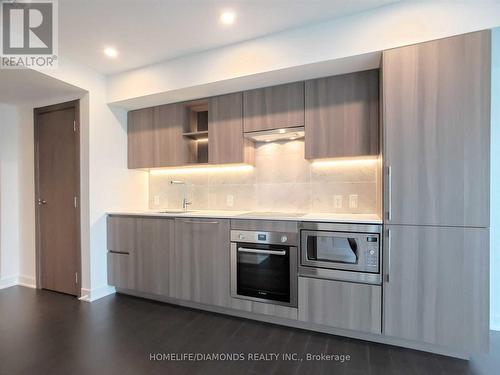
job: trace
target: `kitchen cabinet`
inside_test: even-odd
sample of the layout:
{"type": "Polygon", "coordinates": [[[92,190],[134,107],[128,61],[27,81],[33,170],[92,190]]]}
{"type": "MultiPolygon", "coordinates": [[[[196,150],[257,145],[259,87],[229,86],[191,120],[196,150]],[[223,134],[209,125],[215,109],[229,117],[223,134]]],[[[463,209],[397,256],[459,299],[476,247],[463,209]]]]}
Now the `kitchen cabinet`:
{"type": "Polygon", "coordinates": [[[209,162],[213,164],[236,163],[253,163],[254,148],[253,143],[243,137],[243,93],[235,93],[210,98],[208,110],[208,127],[209,141],[208,148],[209,162]]]}
{"type": "Polygon", "coordinates": [[[297,82],[293,83],[263,88],[243,92],[243,106],[244,132],[250,132],[291,127],[300,127],[304,126],[304,82],[297,82]]]}
{"type": "Polygon", "coordinates": [[[107,216],[107,247],[108,251],[118,253],[128,254],[132,253],[135,247],[136,219],[133,217],[107,216]]]}
{"type": "Polygon", "coordinates": [[[173,262],[174,250],[174,220],[159,218],[141,218],[136,218],[136,246],[131,256],[133,266],[135,281],[134,290],[141,292],[166,296],[171,296],[171,280],[174,276],[174,266],[173,262]]]}
{"type": "Polygon", "coordinates": [[[305,159],[369,156],[379,154],[379,74],[378,70],[365,71],[305,81],[305,159]]]}
{"type": "Polygon", "coordinates": [[[158,106],[154,108],[154,129],[155,139],[153,151],[154,155],[154,160],[153,167],[159,167],[178,166],[187,164],[190,156],[189,144],[183,136],[183,125],[187,120],[187,113],[183,103],[177,103],[158,106]]]}
{"type": "Polygon", "coordinates": [[[230,220],[189,218],[175,218],[175,298],[212,305],[223,306],[230,306],[230,220]]]}
{"type": "Polygon", "coordinates": [[[382,286],[360,284],[303,277],[299,277],[299,296],[298,319],[302,321],[324,325],[342,329],[346,329],[379,334],[381,333],[382,315],[382,286]]]}
{"type": "Polygon", "coordinates": [[[153,108],[145,108],[128,112],[127,132],[128,140],[128,168],[147,168],[152,166],[155,164],[154,155],[155,136],[153,118],[153,108]]]}
{"type": "Polygon", "coordinates": [[[189,160],[189,144],[183,136],[183,125],[186,121],[187,114],[185,109],[183,103],[177,103],[130,111],[128,114],[128,168],[149,168],[175,166],[187,164],[189,160]]]}
{"type": "Polygon", "coordinates": [[[174,227],[174,221],[170,219],[156,218],[109,216],[107,221],[108,233],[108,283],[119,288],[131,289],[135,291],[166,296],[170,296],[171,281],[174,272],[173,265],[174,227]]]}
{"type": "Polygon", "coordinates": [[[487,348],[489,334],[489,230],[480,228],[400,226],[389,225],[385,233],[384,246],[384,334],[393,337],[439,345],[467,352],[487,348]]]}
{"type": "Polygon", "coordinates": [[[483,31],[389,50],[383,53],[384,158],[386,182],[384,203],[387,223],[400,224],[489,227],[489,191],[491,40],[490,31],[483,31]]]}
{"type": "Polygon", "coordinates": [[[114,286],[118,288],[129,289],[133,290],[135,287],[135,282],[134,271],[131,263],[129,254],[107,252],[107,274],[108,284],[114,286]]]}

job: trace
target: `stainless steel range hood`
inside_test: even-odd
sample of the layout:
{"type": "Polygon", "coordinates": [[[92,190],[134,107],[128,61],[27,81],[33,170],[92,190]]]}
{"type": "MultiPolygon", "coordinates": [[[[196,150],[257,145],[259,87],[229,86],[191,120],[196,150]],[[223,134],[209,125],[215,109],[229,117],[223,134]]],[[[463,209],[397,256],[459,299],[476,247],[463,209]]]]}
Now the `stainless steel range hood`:
{"type": "Polygon", "coordinates": [[[294,127],[292,128],[287,128],[268,130],[264,131],[248,132],[244,133],[244,137],[252,140],[256,142],[270,142],[286,140],[294,140],[299,139],[304,137],[304,127],[294,127]]]}

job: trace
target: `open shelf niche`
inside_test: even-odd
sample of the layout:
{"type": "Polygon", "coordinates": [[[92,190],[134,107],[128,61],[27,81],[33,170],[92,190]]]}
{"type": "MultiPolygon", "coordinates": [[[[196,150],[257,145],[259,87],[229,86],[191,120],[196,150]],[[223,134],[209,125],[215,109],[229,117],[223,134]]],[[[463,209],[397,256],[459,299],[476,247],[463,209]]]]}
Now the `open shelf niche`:
{"type": "Polygon", "coordinates": [[[189,147],[189,157],[190,163],[194,163],[199,164],[208,163],[208,142],[209,138],[208,129],[208,100],[200,100],[192,102],[186,103],[186,109],[187,113],[183,136],[188,143],[189,147]]]}

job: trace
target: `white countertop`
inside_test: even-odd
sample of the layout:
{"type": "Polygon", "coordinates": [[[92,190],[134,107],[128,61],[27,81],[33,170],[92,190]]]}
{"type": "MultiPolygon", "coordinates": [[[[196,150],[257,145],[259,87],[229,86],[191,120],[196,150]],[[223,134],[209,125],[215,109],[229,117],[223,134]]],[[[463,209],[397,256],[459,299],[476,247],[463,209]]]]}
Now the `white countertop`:
{"type": "Polygon", "coordinates": [[[152,210],[148,211],[107,212],[108,215],[133,216],[168,217],[181,217],[204,218],[246,219],[271,220],[304,221],[332,222],[347,223],[355,223],[382,224],[382,220],[378,215],[372,214],[350,214],[316,213],[292,213],[270,212],[236,211],[208,210],[194,210],[186,212],[181,212],[173,210],[152,210]]]}

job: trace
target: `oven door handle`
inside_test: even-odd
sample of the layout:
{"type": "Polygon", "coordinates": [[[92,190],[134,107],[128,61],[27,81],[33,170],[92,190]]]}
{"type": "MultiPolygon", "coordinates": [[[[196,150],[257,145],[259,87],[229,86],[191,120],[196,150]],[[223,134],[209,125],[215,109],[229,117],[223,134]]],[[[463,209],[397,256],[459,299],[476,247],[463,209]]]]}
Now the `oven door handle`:
{"type": "Polygon", "coordinates": [[[238,250],[238,252],[243,252],[260,254],[277,255],[282,256],[286,255],[286,251],[285,250],[281,251],[264,250],[258,249],[253,249],[241,247],[239,247],[238,250]]]}

